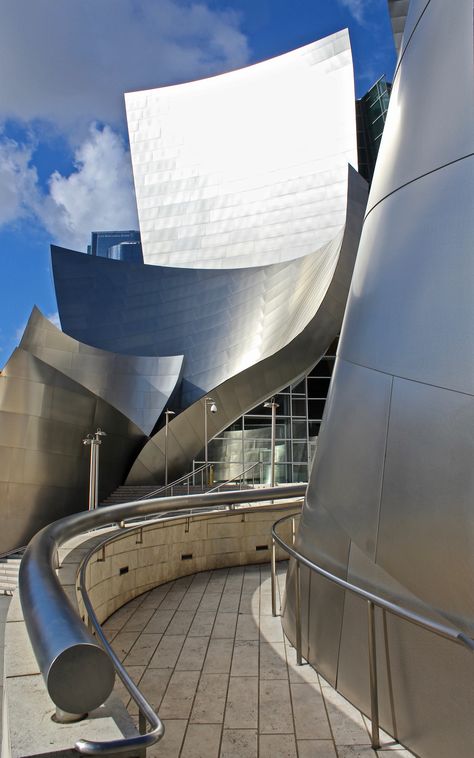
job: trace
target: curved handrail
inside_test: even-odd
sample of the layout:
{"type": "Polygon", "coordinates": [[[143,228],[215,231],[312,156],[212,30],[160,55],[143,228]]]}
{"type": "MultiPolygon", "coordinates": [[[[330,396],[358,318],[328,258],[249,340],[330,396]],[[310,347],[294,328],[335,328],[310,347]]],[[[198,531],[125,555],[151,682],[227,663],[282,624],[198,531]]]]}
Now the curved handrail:
{"type": "MultiPolygon", "coordinates": [[[[19,587],[23,614],[32,646],[50,696],[58,709],[67,713],[78,714],[93,710],[106,700],[113,688],[114,670],[111,660],[83,623],[62,588],[55,571],[58,548],[68,540],[97,528],[109,525],[119,525],[126,519],[173,511],[181,518],[185,509],[208,508],[225,505],[299,497],[305,495],[306,487],[302,485],[288,485],[274,488],[172,497],[114,505],[65,517],[42,529],[30,542],[20,567],[19,587]]],[[[90,746],[96,754],[109,752],[107,745],[83,742],[81,752],[87,752],[90,746]]],[[[148,738],[151,734],[141,736],[148,738]]]]}
{"type": "Polygon", "coordinates": [[[451,640],[466,647],[472,652],[474,651],[474,640],[461,631],[437,622],[433,621],[422,615],[409,610],[397,604],[383,598],[345,580],[340,578],[308,559],[301,553],[286,543],[276,532],[277,527],[292,516],[286,516],[274,523],[272,530],[272,538],[292,557],[311,570],[328,579],[339,586],[378,606],[410,622],[427,629],[438,635],[451,640]]]}
{"type": "Polygon", "coordinates": [[[277,544],[290,556],[296,560],[295,597],[296,637],[296,656],[298,665],[302,665],[301,615],[300,564],[344,589],[367,601],[368,621],[369,669],[371,712],[371,740],[373,749],[377,750],[380,746],[377,669],[375,622],[375,610],[376,606],[441,637],[452,641],[467,648],[470,652],[474,652],[474,640],[460,630],[435,621],[364,589],[335,575],[307,558],[296,549],[285,542],[277,533],[278,526],[290,518],[295,518],[290,515],[277,520],[272,527],[271,589],[272,599],[272,614],[276,616],[276,574],[275,545],[277,544]]]}
{"type": "Polygon", "coordinates": [[[208,491],[208,494],[214,492],[219,491],[223,487],[229,484],[242,477],[250,471],[256,467],[262,465],[262,461],[255,462],[245,469],[239,472],[238,474],[224,482],[220,483],[208,491]]]}
{"type": "Polygon", "coordinates": [[[170,483],[162,486],[155,490],[137,499],[140,500],[147,500],[153,498],[157,495],[161,493],[165,493],[165,495],[168,490],[172,490],[177,485],[187,480],[189,481],[192,477],[193,479],[196,474],[203,472],[207,468],[209,468],[212,464],[208,463],[204,464],[193,471],[189,473],[184,475],[170,483]]]}

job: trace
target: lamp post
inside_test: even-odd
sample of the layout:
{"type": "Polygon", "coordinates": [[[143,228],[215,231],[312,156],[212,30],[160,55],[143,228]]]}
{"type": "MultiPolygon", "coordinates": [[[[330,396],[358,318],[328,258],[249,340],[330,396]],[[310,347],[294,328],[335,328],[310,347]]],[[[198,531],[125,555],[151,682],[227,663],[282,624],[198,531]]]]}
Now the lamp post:
{"type": "Polygon", "coordinates": [[[208,459],[208,409],[212,414],[216,414],[218,410],[215,402],[211,397],[206,397],[204,405],[204,440],[205,444],[204,448],[205,456],[205,471],[207,471],[208,459]]]}
{"type": "Polygon", "coordinates": [[[90,464],[89,491],[89,499],[88,506],[89,510],[95,510],[98,506],[99,463],[99,447],[101,444],[101,437],[107,436],[105,432],[99,428],[98,428],[94,434],[88,434],[86,438],[83,439],[83,444],[91,447],[90,464]]]}
{"type": "Polygon", "coordinates": [[[174,416],[175,412],[169,409],[165,410],[165,488],[168,484],[168,430],[169,420],[170,416],[174,416]]]}
{"type": "Polygon", "coordinates": [[[276,440],[276,410],[280,405],[275,401],[275,397],[272,397],[271,400],[264,403],[264,408],[271,408],[272,413],[271,422],[271,486],[274,487],[275,485],[275,462],[276,440]]]}

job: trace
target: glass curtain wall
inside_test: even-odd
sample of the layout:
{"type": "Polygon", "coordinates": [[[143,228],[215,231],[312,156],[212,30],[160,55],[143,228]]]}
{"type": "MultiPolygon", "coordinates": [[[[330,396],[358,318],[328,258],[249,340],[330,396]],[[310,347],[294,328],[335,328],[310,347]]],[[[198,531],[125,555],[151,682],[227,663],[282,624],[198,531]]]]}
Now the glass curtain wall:
{"type": "MultiPolygon", "coordinates": [[[[335,358],[335,342],[326,355],[302,380],[284,389],[274,397],[278,406],[276,413],[275,456],[275,479],[276,483],[307,482],[317,444],[318,436],[335,358]]],[[[242,472],[246,471],[244,478],[249,483],[271,484],[271,408],[261,404],[245,415],[208,443],[208,460],[213,463],[213,481],[224,482],[234,477],[239,478],[242,472]]],[[[202,464],[203,454],[195,463],[196,467],[202,464]]]]}

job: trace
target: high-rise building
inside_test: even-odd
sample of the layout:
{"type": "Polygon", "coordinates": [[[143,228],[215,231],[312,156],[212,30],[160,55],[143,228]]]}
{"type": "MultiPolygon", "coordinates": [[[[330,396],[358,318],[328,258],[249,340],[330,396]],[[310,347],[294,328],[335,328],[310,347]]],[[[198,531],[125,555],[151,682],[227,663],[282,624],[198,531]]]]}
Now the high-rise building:
{"type": "Polygon", "coordinates": [[[387,115],[392,85],[382,75],[361,99],[356,101],[357,134],[359,166],[359,171],[370,184],[373,174],[387,115]]]}
{"type": "Polygon", "coordinates": [[[143,261],[140,232],[136,230],[123,230],[121,231],[96,231],[91,233],[91,243],[87,248],[87,253],[93,256],[140,263],[143,261]]]}

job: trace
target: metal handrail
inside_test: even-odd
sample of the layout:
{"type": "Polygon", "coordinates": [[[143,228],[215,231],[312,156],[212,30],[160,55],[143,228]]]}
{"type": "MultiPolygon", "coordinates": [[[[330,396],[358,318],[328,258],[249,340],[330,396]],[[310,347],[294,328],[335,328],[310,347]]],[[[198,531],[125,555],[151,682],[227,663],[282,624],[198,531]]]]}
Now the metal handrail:
{"type": "Polygon", "coordinates": [[[206,469],[213,465],[212,463],[207,463],[187,474],[186,474],[174,481],[140,497],[138,500],[147,500],[156,497],[156,495],[163,493],[164,495],[168,491],[172,492],[174,487],[178,485],[187,480],[188,482],[188,495],[190,491],[189,484],[189,480],[195,477],[195,474],[203,472],[206,469]]]}
{"type": "MultiPolygon", "coordinates": [[[[59,712],[64,715],[80,714],[93,710],[103,703],[111,693],[114,683],[114,662],[86,627],[68,599],[55,572],[58,550],[66,541],[100,527],[115,525],[123,526],[125,519],[142,517],[173,512],[177,518],[187,517],[187,512],[199,508],[212,510],[224,505],[302,497],[307,487],[300,485],[288,485],[277,488],[179,496],[120,504],[68,516],[45,527],[31,540],[21,564],[19,582],[21,603],[25,622],[32,646],[49,694],[59,712]]],[[[151,721],[154,731],[116,743],[96,743],[85,740],[77,742],[76,748],[79,752],[98,755],[125,751],[138,745],[148,746],[159,739],[162,732],[158,723],[151,721]]],[[[147,717],[153,715],[146,709],[147,703],[143,698],[142,711],[147,717]]]]}
{"type": "MultiPolygon", "coordinates": [[[[101,549],[105,552],[105,546],[124,537],[123,526],[119,532],[115,532],[93,546],[82,560],[79,573],[79,587],[86,611],[89,624],[93,627],[103,646],[113,663],[116,672],[135,703],[138,707],[140,736],[112,741],[106,743],[81,739],[76,742],[75,747],[81,754],[96,755],[104,755],[110,752],[119,753],[134,749],[147,748],[159,741],[165,733],[165,727],[159,716],[148,702],[127,672],[104,633],[93,608],[86,586],[86,574],[88,563],[95,553],[101,549]],[[151,732],[146,732],[146,721],[152,726],[151,732]]],[[[171,514],[167,512],[153,520],[147,520],[146,527],[151,526],[156,523],[167,523],[197,516],[219,517],[223,514],[218,505],[211,509],[193,509],[171,514]]],[[[134,526],[127,528],[126,534],[141,533],[144,525],[134,526]]],[[[287,508],[294,508],[296,504],[292,503],[287,508]]],[[[228,510],[223,515],[230,515],[228,510]]],[[[245,508],[244,513],[249,511],[245,508]]]]}
{"type": "Polygon", "coordinates": [[[217,485],[208,491],[208,493],[216,492],[220,490],[220,488],[224,487],[238,479],[242,478],[246,474],[253,469],[258,466],[262,466],[263,465],[261,461],[255,462],[245,469],[241,471],[236,475],[228,480],[217,485]]]}
{"type": "Polygon", "coordinates": [[[364,589],[333,574],[307,558],[301,553],[282,539],[277,533],[278,526],[289,519],[293,518],[293,545],[295,538],[295,524],[293,514],[277,520],[272,527],[271,582],[272,606],[272,615],[276,617],[276,543],[280,546],[284,551],[296,561],[295,592],[296,640],[296,651],[297,665],[302,665],[300,564],[344,589],[367,601],[368,605],[369,678],[370,685],[372,730],[371,739],[373,749],[380,748],[378,695],[376,657],[375,614],[375,606],[446,639],[450,640],[474,652],[474,640],[460,630],[439,623],[364,589]]]}

